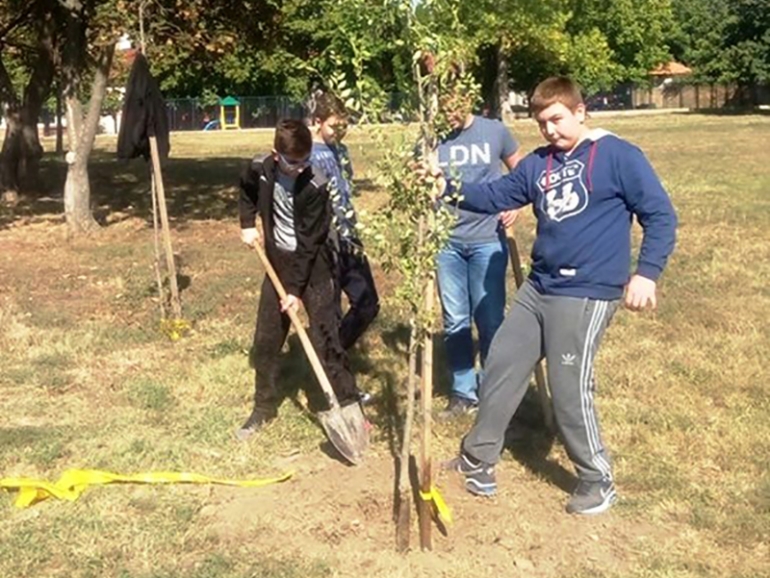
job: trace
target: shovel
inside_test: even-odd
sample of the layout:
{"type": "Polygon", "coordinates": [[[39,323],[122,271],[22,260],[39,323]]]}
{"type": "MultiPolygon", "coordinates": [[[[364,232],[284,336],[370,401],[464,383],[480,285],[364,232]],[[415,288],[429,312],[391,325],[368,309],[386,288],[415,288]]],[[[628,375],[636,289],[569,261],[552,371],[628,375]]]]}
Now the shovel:
{"type": "MultiPolygon", "coordinates": [[[[316,352],[302,323],[295,310],[289,309],[287,312],[302,344],[305,353],[319,382],[328,402],[330,409],[316,414],[329,440],[344,458],[354,465],[359,464],[368,445],[368,436],[367,423],[359,403],[354,403],[341,407],[316,352]]],[[[287,294],[282,284],[259,242],[255,242],[254,247],[275,289],[282,300],[286,298],[287,294]]]]}

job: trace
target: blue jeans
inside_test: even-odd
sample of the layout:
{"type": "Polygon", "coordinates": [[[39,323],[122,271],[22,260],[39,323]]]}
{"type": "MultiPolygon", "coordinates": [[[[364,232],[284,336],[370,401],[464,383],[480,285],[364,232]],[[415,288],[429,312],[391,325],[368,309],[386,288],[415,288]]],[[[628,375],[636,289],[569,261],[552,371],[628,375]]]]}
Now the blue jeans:
{"type": "Polygon", "coordinates": [[[486,243],[463,243],[450,240],[446,248],[441,251],[437,257],[439,290],[443,312],[444,334],[448,367],[452,375],[452,396],[466,399],[474,402],[478,401],[471,319],[475,322],[479,338],[480,359],[483,367],[493,336],[503,321],[506,296],[505,282],[508,252],[506,243],[502,240],[486,243]]]}

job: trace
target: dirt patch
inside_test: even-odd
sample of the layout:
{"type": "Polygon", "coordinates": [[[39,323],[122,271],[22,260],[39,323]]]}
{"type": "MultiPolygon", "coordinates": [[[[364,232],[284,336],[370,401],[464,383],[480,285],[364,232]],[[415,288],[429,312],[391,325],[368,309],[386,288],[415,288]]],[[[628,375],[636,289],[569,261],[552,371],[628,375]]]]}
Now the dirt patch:
{"type": "Polygon", "coordinates": [[[376,575],[394,575],[407,566],[414,576],[433,575],[463,576],[482,567],[505,575],[568,576],[580,567],[605,569],[620,572],[634,563],[633,544],[640,540],[673,539],[675,535],[626,519],[616,512],[597,518],[580,518],[567,515],[562,508],[566,496],[561,490],[527,475],[518,463],[504,462],[498,470],[504,487],[495,499],[480,499],[465,493],[456,474],[442,471],[438,479],[443,494],[453,511],[454,523],[444,536],[434,527],[434,553],[420,553],[416,511],[413,513],[412,552],[403,557],[395,553],[395,528],[392,517],[394,466],[391,458],[382,454],[370,456],[360,467],[350,467],[319,455],[301,456],[292,462],[295,477],[285,484],[254,490],[217,489],[201,512],[207,527],[226,543],[255,542],[267,551],[296,551],[307,557],[324,559],[343,576],[376,575]]]}

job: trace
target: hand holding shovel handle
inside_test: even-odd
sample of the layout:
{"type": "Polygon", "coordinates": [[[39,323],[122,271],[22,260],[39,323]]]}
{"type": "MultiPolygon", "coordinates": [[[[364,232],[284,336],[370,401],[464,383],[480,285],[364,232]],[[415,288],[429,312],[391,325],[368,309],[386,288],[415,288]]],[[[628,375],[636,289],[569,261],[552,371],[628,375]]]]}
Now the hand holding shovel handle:
{"type": "MultiPolygon", "coordinates": [[[[341,407],[319,358],[297,313],[293,308],[289,308],[286,312],[289,316],[303,347],[305,353],[320,384],[330,407],[328,411],[318,412],[318,418],[330,441],[343,456],[354,465],[360,463],[368,443],[368,431],[366,422],[359,404],[354,403],[341,407]]],[[[279,278],[267,257],[262,246],[258,241],[253,245],[273,285],[281,300],[285,300],[287,294],[279,278]]]]}

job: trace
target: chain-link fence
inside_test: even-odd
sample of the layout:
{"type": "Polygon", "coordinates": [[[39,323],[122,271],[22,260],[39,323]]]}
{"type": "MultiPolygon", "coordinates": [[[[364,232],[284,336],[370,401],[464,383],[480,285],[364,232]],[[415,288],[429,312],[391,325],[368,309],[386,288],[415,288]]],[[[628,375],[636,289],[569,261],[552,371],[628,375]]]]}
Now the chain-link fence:
{"type": "MultiPolygon", "coordinates": [[[[284,96],[267,96],[265,97],[238,97],[239,109],[240,128],[273,128],[281,118],[303,118],[305,111],[303,104],[284,96]]],[[[204,130],[215,130],[220,128],[222,110],[218,103],[212,103],[196,98],[168,99],[166,103],[168,114],[170,130],[175,131],[204,130]]],[[[230,115],[227,109],[226,114],[230,115]]]]}
{"type": "MultiPolygon", "coordinates": [[[[238,102],[240,128],[273,128],[281,118],[301,119],[307,115],[306,104],[286,96],[245,96],[235,98],[238,102]]],[[[204,130],[217,130],[221,128],[222,110],[219,103],[196,98],[166,99],[170,130],[175,131],[204,130]]],[[[404,104],[408,102],[408,95],[400,94],[392,94],[387,97],[384,110],[379,120],[386,122],[400,119],[400,112],[404,104]]],[[[233,118],[232,108],[226,108],[224,112],[227,117],[226,122],[231,123],[233,118]]]]}

